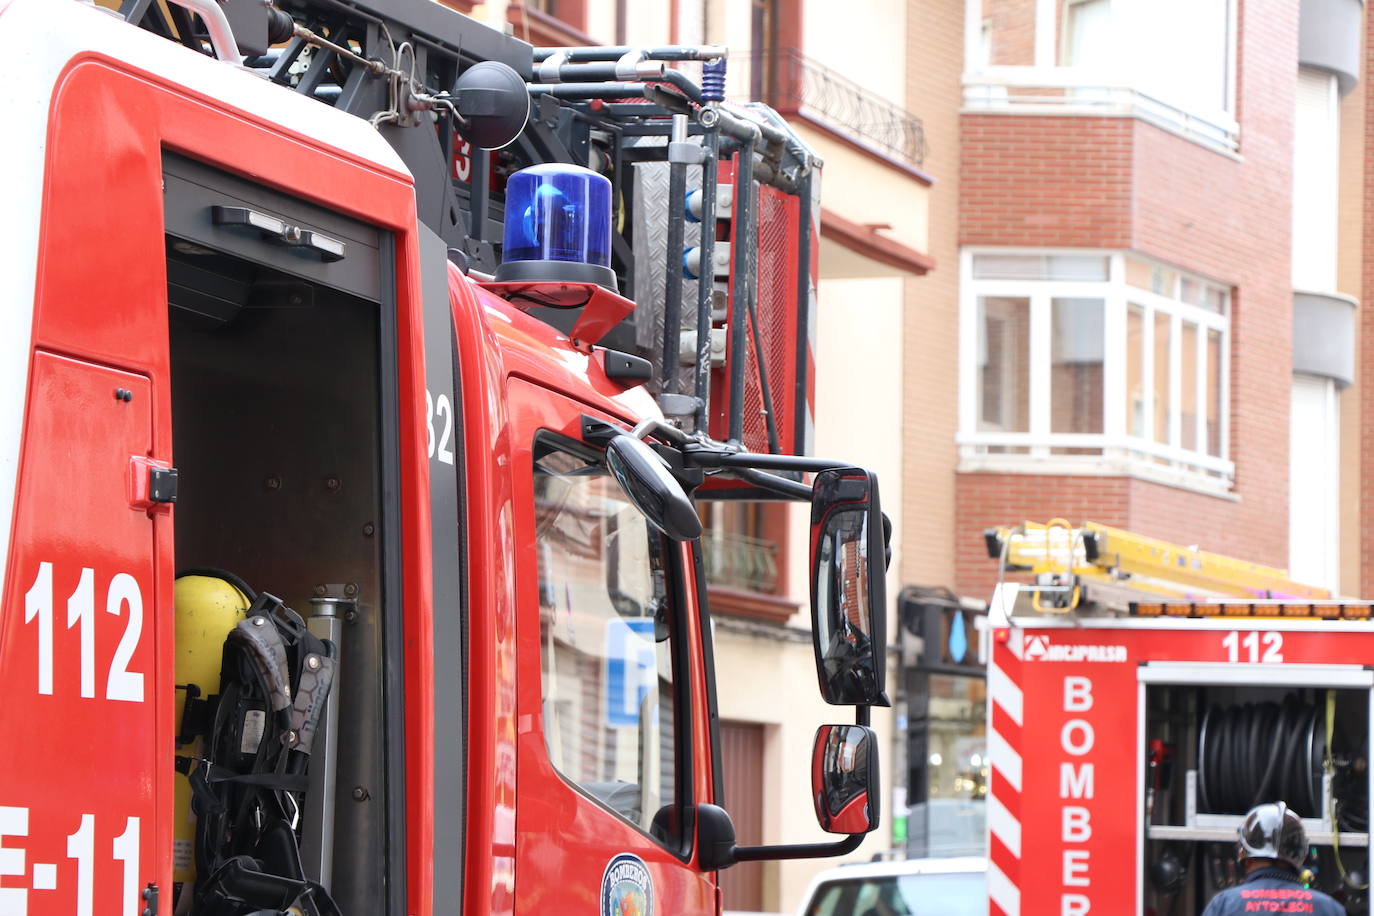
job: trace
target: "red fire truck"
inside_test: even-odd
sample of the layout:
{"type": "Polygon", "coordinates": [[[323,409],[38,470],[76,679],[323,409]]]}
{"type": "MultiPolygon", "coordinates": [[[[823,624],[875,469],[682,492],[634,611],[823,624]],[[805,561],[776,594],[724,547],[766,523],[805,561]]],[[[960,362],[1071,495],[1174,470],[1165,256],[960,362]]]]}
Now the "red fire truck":
{"type": "Polygon", "coordinates": [[[0,181],[0,516],[6,553],[0,630],[0,915],[302,914],[718,913],[718,871],[743,860],[849,852],[877,823],[876,750],[867,708],[884,702],[883,530],[875,479],[848,464],[807,457],[818,161],[771,111],[723,103],[724,48],[534,49],[427,0],[126,0],[116,10],[77,0],[0,0],[0,98],[9,114],[0,181]],[[721,785],[711,646],[696,498],[809,500],[817,673],[825,700],[857,707],[857,724],[821,726],[812,763],[814,807],[835,843],[738,847],[721,785]],[[699,83],[678,62],[702,62],[699,83]]]}
{"type": "Polygon", "coordinates": [[[988,551],[1008,578],[1030,577],[1000,584],[988,613],[992,647],[988,673],[988,797],[990,913],[1006,915],[1195,914],[1222,888],[1237,882],[1236,830],[1250,806],[1281,799],[1302,816],[1310,845],[1306,881],[1341,901],[1351,913],[1369,914],[1370,736],[1374,722],[1374,642],[1369,603],[1332,598],[1328,592],[1288,580],[1285,572],[1087,522],[1078,528],[1059,521],[987,531],[988,551]]]}

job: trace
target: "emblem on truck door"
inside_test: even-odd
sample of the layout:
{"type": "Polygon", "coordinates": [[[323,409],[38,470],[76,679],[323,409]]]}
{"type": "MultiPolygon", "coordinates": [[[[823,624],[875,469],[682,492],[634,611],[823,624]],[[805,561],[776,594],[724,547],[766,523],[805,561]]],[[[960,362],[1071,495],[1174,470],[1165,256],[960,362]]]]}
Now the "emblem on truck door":
{"type": "Polygon", "coordinates": [[[644,862],[637,856],[630,854],[619,854],[609,861],[603,876],[600,897],[600,916],[654,916],[654,907],[652,878],[644,862]]]}

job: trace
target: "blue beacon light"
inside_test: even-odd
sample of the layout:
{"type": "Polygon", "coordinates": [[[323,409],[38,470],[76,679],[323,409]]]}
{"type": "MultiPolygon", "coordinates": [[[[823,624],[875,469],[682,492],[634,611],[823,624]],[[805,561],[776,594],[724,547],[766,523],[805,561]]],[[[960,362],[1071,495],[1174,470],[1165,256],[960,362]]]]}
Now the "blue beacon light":
{"type": "Polygon", "coordinates": [[[611,183],[602,175],[581,166],[562,164],[543,164],[521,170],[509,176],[506,191],[503,261],[494,275],[497,282],[557,282],[594,283],[616,292],[616,276],[610,267],[611,221],[611,183]]]}

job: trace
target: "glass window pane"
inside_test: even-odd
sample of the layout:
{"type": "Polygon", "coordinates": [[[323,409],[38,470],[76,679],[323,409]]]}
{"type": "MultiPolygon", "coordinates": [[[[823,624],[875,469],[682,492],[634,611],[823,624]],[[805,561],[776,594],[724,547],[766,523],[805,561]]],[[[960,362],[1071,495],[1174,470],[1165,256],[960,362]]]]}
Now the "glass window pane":
{"type": "Polygon", "coordinates": [[[539,588],[543,713],[546,745],[554,767],[591,797],[648,833],[660,807],[673,804],[676,797],[673,674],[669,641],[673,618],[665,584],[665,543],[629,501],[602,464],[544,446],[537,452],[534,477],[539,588]]]}
{"type": "Polygon", "coordinates": [[[1043,279],[1043,258],[1039,255],[975,255],[973,259],[973,278],[978,279],[1043,279]]]}
{"type": "Polygon", "coordinates": [[[1126,282],[1129,286],[1173,298],[1176,294],[1176,282],[1179,274],[1163,266],[1127,257],[1125,267],[1126,282]]]}
{"type": "Polygon", "coordinates": [[[1153,360],[1154,382],[1153,386],[1154,398],[1153,439],[1157,442],[1167,444],[1169,440],[1170,408],[1171,389],[1170,384],[1170,315],[1163,313],[1154,313],[1154,347],[1153,360]]]}
{"type": "Polygon", "coordinates": [[[979,297],[979,344],[977,389],[978,431],[1029,432],[1029,299],[1024,297],[979,297]]]}
{"type": "Polygon", "coordinates": [[[1113,61],[1110,30],[1111,19],[1110,0],[1075,0],[1066,7],[1066,42],[1062,52],[1064,65],[1102,69],[1108,67],[1113,61]]]}
{"type": "Polygon", "coordinates": [[[1219,314],[1224,313],[1229,298],[1227,290],[1217,287],[1207,285],[1201,306],[1219,314]]]}
{"type": "Polygon", "coordinates": [[[843,880],[822,885],[806,905],[805,916],[871,916],[926,916],[933,913],[942,916],[983,916],[988,910],[986,877],[984,871],[972,872],[928,872],[917,874],[881,876],[843,880]]]}
{"type": "Polygon", "coordinates": [[[1181,282],[1180,289],[1180,296],[1181,300],[1187,303],[1195,305],[1202,305],[1203,299],[1203,295],[1205,287],[1197,281],[1187,277],[1183,277],[1181,282]]]}
{"type": "Polygon", "coordinates": [[[1183,277],[1180,286],[1180,297],[1184,302],[1221,314],[1224,310],[1228,293],[1223,289],[1199,280],[1183,277]]]}
{"type": "Polygon", "coordinates": [[[740,500],[704,501],[699,504],[699,511],[703,522],[702,549],[708,583],[767,594],[777,594],[780,579],[780,551],[775,532],[786,527],[785,516],[780,515],[787,510],[782,504],[740,500]]]}
{"type": "Polygon", "coordinates": [[[1198,330],[1197,325],[1183,321],[1181,328],[1181,355],[1180,378],[1181,416],[1180,447],[1191,450],[1198,448],[1197,437],[1197,352],[1198,330]]]}
{"type": "Polygon", "coordinates": [[[1047,258],[1046,279],[1061,281],[1102,282],[1108,280],[1108,258],[1101,256],[1067,255],[1049,255],[1047,258]]]}
{"type": "Polygon", "coordinates": [[[973,256],[973,279],[1045,280],[1099,282],[1108,280],[1108,258],[1097,255],[989,254],[973,256]]]}
{"type": "Polygon", "coordinates": [[[1162,48],[1168,48],[1171,65],[1166,67],[1149,67],[1140,77],[1140,88],[1155,98],[1189,112],[1215,117],[1230,107],[1228,86],[1232,67],[1229,51],[1229,21],[1228,0],[1151,0],[1143,7],[1148,13],[1137,18],[1132,37],[1132,43],[1146,55],[1142,60],[1147,61],[1162,48]]]}
{"type": "Polygon", "coordinates": [[[1139,289],[1150,290],[1151,284],[1152,266],[1145,262],[1130,258],[1125,258],[1125,278],[1128,285],[1139,289]]]}
{"type": "Polygon", "coordinates": [[[1217,457],[1222,457],[1221,431],[1222,403],[1222,360],[1221,331],[1209,330],[1207,334],[1206,406],[1207,454],[1217,457]]]}
{"type": "Polygon", "coordinates": [[[1127,319],[1126,368],[1126,407],[1127,429],[1130,435],[1145,438],[1146,434],[1144,366],[1144,308],[1133,304],[1128,307],[1127,319]]]}
{"type": "Polygon", "coordinates": [[[1051,408],[1051,431],[1057,433],[1101,433],[1103,429],[1103,400],[1104,315],[1103,300],[1094,298],[1054,298],[1052,302],[1051,408]]]}

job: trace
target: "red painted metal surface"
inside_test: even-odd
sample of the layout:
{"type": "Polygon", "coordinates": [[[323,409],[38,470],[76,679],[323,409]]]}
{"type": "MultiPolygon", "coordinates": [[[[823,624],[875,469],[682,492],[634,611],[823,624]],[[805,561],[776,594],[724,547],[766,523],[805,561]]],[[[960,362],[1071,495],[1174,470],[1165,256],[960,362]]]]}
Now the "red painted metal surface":
{"type": "MultiPolygon", "coordinates": [[[[642,858],[652,877],[656,909],[693,916],[714,914],[714,882],[572,787],[553,767],[546,745],[541,689],[541,657],[533,479],[524,469],[533,469],[533,440],[541,429],[579,440],[583,413],[623,422],[629,418],[611,416],[557,391],[513,379],[509,385],[511,414],[510,460],[514,473],[517,620],[516,635],[518,666],[518,766],[521,782],[517,820],[517,859],[519,874],[519,913],[596,912],[604,869],[617,854],[629,852],[642,858]]],[[[677,737],[693,749],[693,772],[710,768],[709,737],[695,733],[677,737]]]]}
{"type": "MultiPolygon", "coordinates": [[[[990,822],[989,860],[1019,894],[1019,912],[1025,916],[1066,912],[1134,913],[1142,891],[1138,856],[1145,830],[1142,799],[1148,748],[1141,746],[1140,694],[1142,666],[1157,662],[1200,665],[1198,683],[1224,683],[1237,664],[1251,664],[1254,678],[1287,666],[1368,665],[1374,658],[1374,631],[1359,626],[1274,620],[1209,620],[1197,627],[1180,620],[1176,626],[1134,625],[1094,626],[1092,620],[1077,620],[1074,627],[1012,627],[994,637],[989,692],[989,727],[995,738],[991,759],[990,794],[997,808],[1006,812],[990,822]]],[[[989,906],[991,914],[1010,914],[994,897],[989,906]]]]}
{"type": "MultiPolygon", "coordinates": [[[[419,724],[430,721],[429,652],[430,576],[427,460],[418,273],[413,190],[407,178],[148,75],[135,73],[119,62],[90,55],[74,60],[60,81],[52,103],[43,226],[41,230],[34,337],[37,346],[146,376],[153,384],[144,401],[150,411],[150,441],[142,451],[162,460],[172,460],[168,376],[166,280],[162,257],[161,151],[165,146],[396,232],[404,590],[407,637],[407,843],[411,849],[428,848],[432,831],[432,735],[419,724]],[[91,205],[91,188],[102,189],[99,205],[91,205]]],[[[48,789],[25,797],[79,796],[93,803],[125,794],[115,774],[146,780],[162,808],[169,812],[172,765],[172,529],[165,524],[157,530],[157,575],[144,580],[149,682],[146,704],[152,709],[143,735],[124,737],[151,750],[145,762],[135,754],[110,756],[103,766],[66,779],[50,767],[48,789]]],[[[171,824],[166,815],[143,824],[149,852],[141,861],[138,880],[170,887],[171,824]]],[[[431,861],[417,855],[408,861],[409,910],[417,916],[430,913],[431,861]]],[[[6,582],[5,621],[24,620],[22,569],[6,582]]],[[[21,479],[16,522],[43,498],[21,479]]],[[[11,563],[29,542],[17,527],[11,563]]],[[[86,536],[104,544],[106,529],[89,529],[86,536]]],[[[125,467],[122,463],[116,490],[123,499],[125,467]]],[[[12,669],[7,639],[2,669],[12,669]]],[[[71,913],[68,907],[29,912],[71,913]]]]}
{"type": "Polygon", "coordinates": [[[161,812],[170,806],[170,746],[159,683],[170,682],[172,667],[155,598],[172,584],[159,560],[166,550],[167,521],[129,507],[125,487],[130,455],[149,455],[153,445],[153,386],[148,378],[40,351],[34,355],[5,608],[0,641],[0,774],[0,831],[8,862],[0,882],[0,911],[36,914],[90,914],[94,901],[135,900],[143,883],[165,872],[171,836],[161,812]],[[117,387],[133,393],[128,403],[114,397],[117,387]]]}
{"type": "Polygon", "coordinates": [[[515,820],[516,794],[515,739],[515,627],[514,570],[509,558],[515,554],[511,518],[511,469],[507,459],[509,430],[500,345],[473,287],[455,268],[450,268],[450,296],[457,333],[458,361],[467,456],[469,592],[469,697],[467,841],[465,910],[468,914],[502,916],[515,912],[515,820]]]}
{"type": "Polygon", "coordinates": [[[533,283],[491,282],[482,284],[483,288],[520,307],[543,306],[562,308],[582,307],[582,312],[570,333],[570,338],[583,346],[594,345],[607,333],[633,312],[635,303],[594,283],[533,283]]]}

